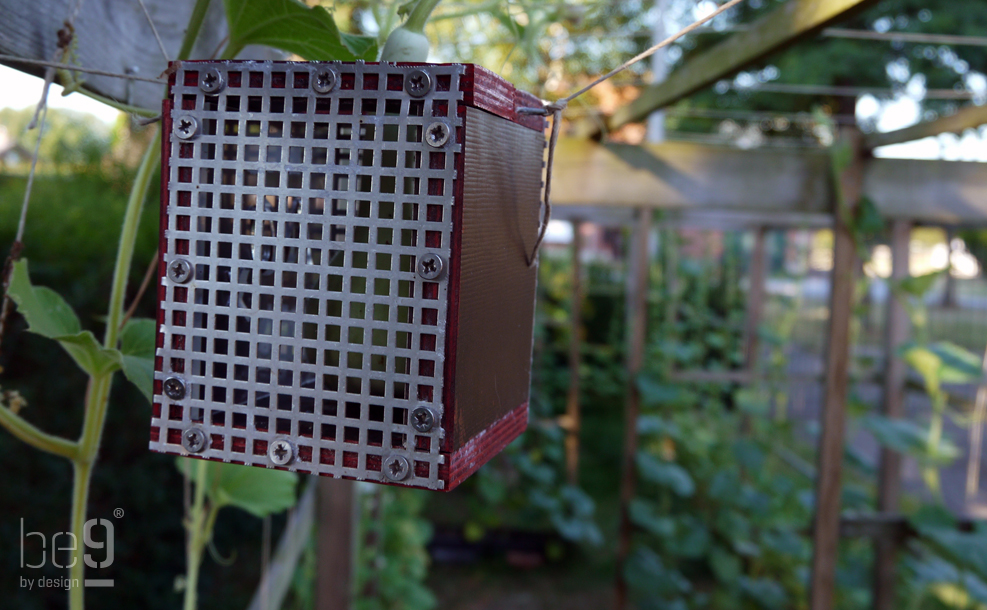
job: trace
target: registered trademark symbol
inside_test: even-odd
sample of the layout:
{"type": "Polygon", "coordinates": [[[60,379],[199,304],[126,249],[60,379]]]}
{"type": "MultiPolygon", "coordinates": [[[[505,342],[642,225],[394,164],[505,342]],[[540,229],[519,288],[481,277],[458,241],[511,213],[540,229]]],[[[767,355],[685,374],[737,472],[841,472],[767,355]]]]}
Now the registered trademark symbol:
{"type": "Polygon", "coordinates": [[[121,508],[115,508],[113,512],[113,516],[118,519],[123,517],[124,515],[124,510],[121,508]]]}

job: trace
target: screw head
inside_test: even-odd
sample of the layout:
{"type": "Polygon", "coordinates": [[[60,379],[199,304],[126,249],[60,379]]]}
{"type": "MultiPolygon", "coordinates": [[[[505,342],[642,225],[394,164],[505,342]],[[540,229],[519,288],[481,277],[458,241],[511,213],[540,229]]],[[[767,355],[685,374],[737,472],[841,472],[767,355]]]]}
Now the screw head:
{"type": "Polygon", "coordinates": [[[183,258],[176,258],[168,263],[167,268],[167,277],[174,282],[180,284],[186,283],[191,279],[193,270],[190,262],[183,258]]]}
{"type": "Polygon", "coordinates": [[[312,90],[319,94],[326,94],[332,91],[335,87],[337,79],[334,71],[327,67],[319,68],[312,76],[311,82],[312,90]]]}
{"type": "Polygon", "coordinates": [[[439,278],[444,272],[444,262],[441,256],[431,253],[427,253],[419,258],[417,266],[418,275],[422,278],[428,280],[434,280],[439,278]]]}
{"type": "Polygon", "coordinates": [[[181,115],[174,120],[173,127],[173,133],[180,139],[187,140],[192,138],[198,133],[198,123],[196,119],[190,115],[181,115]]]}
{"type": "Polygon", "coordinates": [[[199,82],[199,87],[204,93],[211,94],[215,94],[221,91],[225,86],[225,81],[221,73],[215,68],[210,68],[200,73],[199,82]]]}
{"type": "Polygon", "coordinates": [[[164,394],[169,398],[173,400],[180,400],[185,397],[187,390],[185,382],[181,378],[172,376],[165,379],[162,385],[164,394]]]}
{"type": "Polygon", "coordinates": [[[433,429],[436,421],[436,417],[433,411],[429,407],[419,406],[414,409],[411,414],[411,424],[414,429],[419,432],[426,433],[433,429]]]}
{"type": "Polygon", "coordinates": [[[284,439],[278,439],[269,444],[268,452],[268,456],[272,463],[278,466],[283,466],[292,462],[294,458],[294,447],[290,442],[284,439]]]}
{"type": "Polygon", "coordinates": [[[410,475],[410,465],[408,461],[405,457],[398,455],[392,455],[385,459],[383,466],[383,473],[387,479],[396,482],[405,480],[410,475]]]}
{"type": "Polygon", "coordinates": [[[207,442],[206,434],[201,429],[192,427],[186,430],[182,433],[181,444],[184,449],[190,453],[200,453],[206,448],[207,442]]]}
{"type": "Polygon", "coordinates": [[[436,148],[442,147],[449,141],[451,133],[450,129],[445,123],[439,122],[433,122],[426,127],[424,134],[425,142],[430,146],[436,148]]]}
{"type": "Polygon", "coordinates": [[[428,73],[422,70],[412,70],[406,75],[404,86],[406,93],[413,97],[423,97],[432,89],[432,82],[428,73]]]}

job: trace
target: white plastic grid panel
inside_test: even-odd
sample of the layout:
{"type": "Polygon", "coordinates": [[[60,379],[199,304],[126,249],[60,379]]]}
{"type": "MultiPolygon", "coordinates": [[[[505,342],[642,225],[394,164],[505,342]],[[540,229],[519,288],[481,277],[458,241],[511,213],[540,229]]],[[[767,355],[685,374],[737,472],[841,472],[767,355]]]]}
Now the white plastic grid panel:
{"type": "Polygon", "coordinates": [[[415,271],[419,256],[436,253],[449,264],[457,137],[461,66],[407,66],[330,63],[186,62],[179,65],[171,91],[173,127],[190,118],[198,125],[195,135],[185,140],[173,129],[167,146],[168,182],[164,235],[163,265],[186,258],[195,274],[185,285],[162,276],[161,329],[151,449],[183,455],[182,434],[193,427],[203,430],[209,442],[200,457],[270,467],[268,444],[283,437],[294,443],[295,457],[288,469],[382,481],[382,463],[393,454],[407,458],[411,472],[404,484],[439,489],[442,400],[447,304],[446,278],[426,282],[415,271]],[[431,91],[419,99],[404,92],[404,77],[418,68],[431,75],[431,91]],[[436,426],[426,434],[408,425],[411,410],[424,404],[436,413],[436,426]],[[423,141],[423,131],[436,120],[450,127],[450,141],[436,149],[423,141]],[[328,94],[316,94],[311,85],[316,71],[327,66],[336,74],[335,87],[328,94]],[[212,67],[220,72],[225,86],[213,96],[199,88],[199,76],[212,67]],[[185,398],[173,401],[161,392],[161,382],[175,376],[188,386],[185,398]]]}

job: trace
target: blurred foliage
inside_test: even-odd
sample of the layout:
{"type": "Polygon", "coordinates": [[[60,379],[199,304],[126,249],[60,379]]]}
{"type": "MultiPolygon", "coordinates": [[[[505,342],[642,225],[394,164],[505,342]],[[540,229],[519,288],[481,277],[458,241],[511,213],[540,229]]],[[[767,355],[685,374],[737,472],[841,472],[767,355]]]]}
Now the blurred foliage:
{"type": "Polygon", "coordinates": [[[366,484],[359,486],[360,525],[357,531],[357,560],[355,580],[356,600],[354,606],[356,610],[430,610],[436,607],[435,597],[425,585],[424,580],[428,573],[429,559],[425,546],[431,537],[431,524],[421,516],[428,491],[366,484]]]}

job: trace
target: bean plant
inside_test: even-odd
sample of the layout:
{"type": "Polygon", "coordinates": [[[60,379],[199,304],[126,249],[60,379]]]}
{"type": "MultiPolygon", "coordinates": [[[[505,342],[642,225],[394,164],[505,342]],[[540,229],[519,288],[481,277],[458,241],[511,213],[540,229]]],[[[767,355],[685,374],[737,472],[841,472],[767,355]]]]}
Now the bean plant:
{"type": "MultiPolygon", "coordinates": [[[[73,488],[70,515],[71,531],[77,541],[82,539],[92,472],[99,452],[114,374],[119,370],[151,401],[152,393],[156,326],[153,319],[129,318],[124,312],[137,232],[143,206],[159,166],[161,133],[155,133],[144,151],[129,196],[121,229],[102,341],[91,330],[85,329],[70,305],[53,290],[31,284],[28,260],[14,256],[4,281],[5,293],[28,323],[28,331],[58,342],[89,379],[85,393],[83,429],[75,441],[43,432],[19,413],[23,400],[11,389],[0,395],[0,424],[12,435],[39,450],[65,458],[73,464],[73,488]]],[[[295,0],[223,0],[230,34],[219,57],[234,58],[248,45],[266,45],[313,60],[377,60],[377,39],[344,33],[337,26],[333,15],[323,7],[309,7],[295,0]]],[[[293,473],[179,459],[179,471],[194,483],[194,498],[184,521],[188,530],[187,573],[184,582],[186,610],[194,610],[203,549],[208,545],[219,510],[225,506],[236,506],[260,517],[281,511],[294,504],[296,477],[293,473]]],[[[153,117],[160,110],[131,107],[87,91],[85,80],[69,70],[58,73],[67,93],[79,91],[126,112],[153,117]]],[[[176,60],[189,59],[211,0],[196,0],[176,60]]],[[[410,6],[399,36],[418,36],[438,0],[421,0],[410,6]]],[[[410,49],[405,45],[392,45],[382,59],[392,61],[425,61],[428,51],[427,41],[410,49]]],[[[82,544],[74,545],[68,562],[70,582],[82,583],[85,569],[82,544]]],[[[85,602],[81,585],[69,588],[69,609],[81,610],[85,602]]]]}

